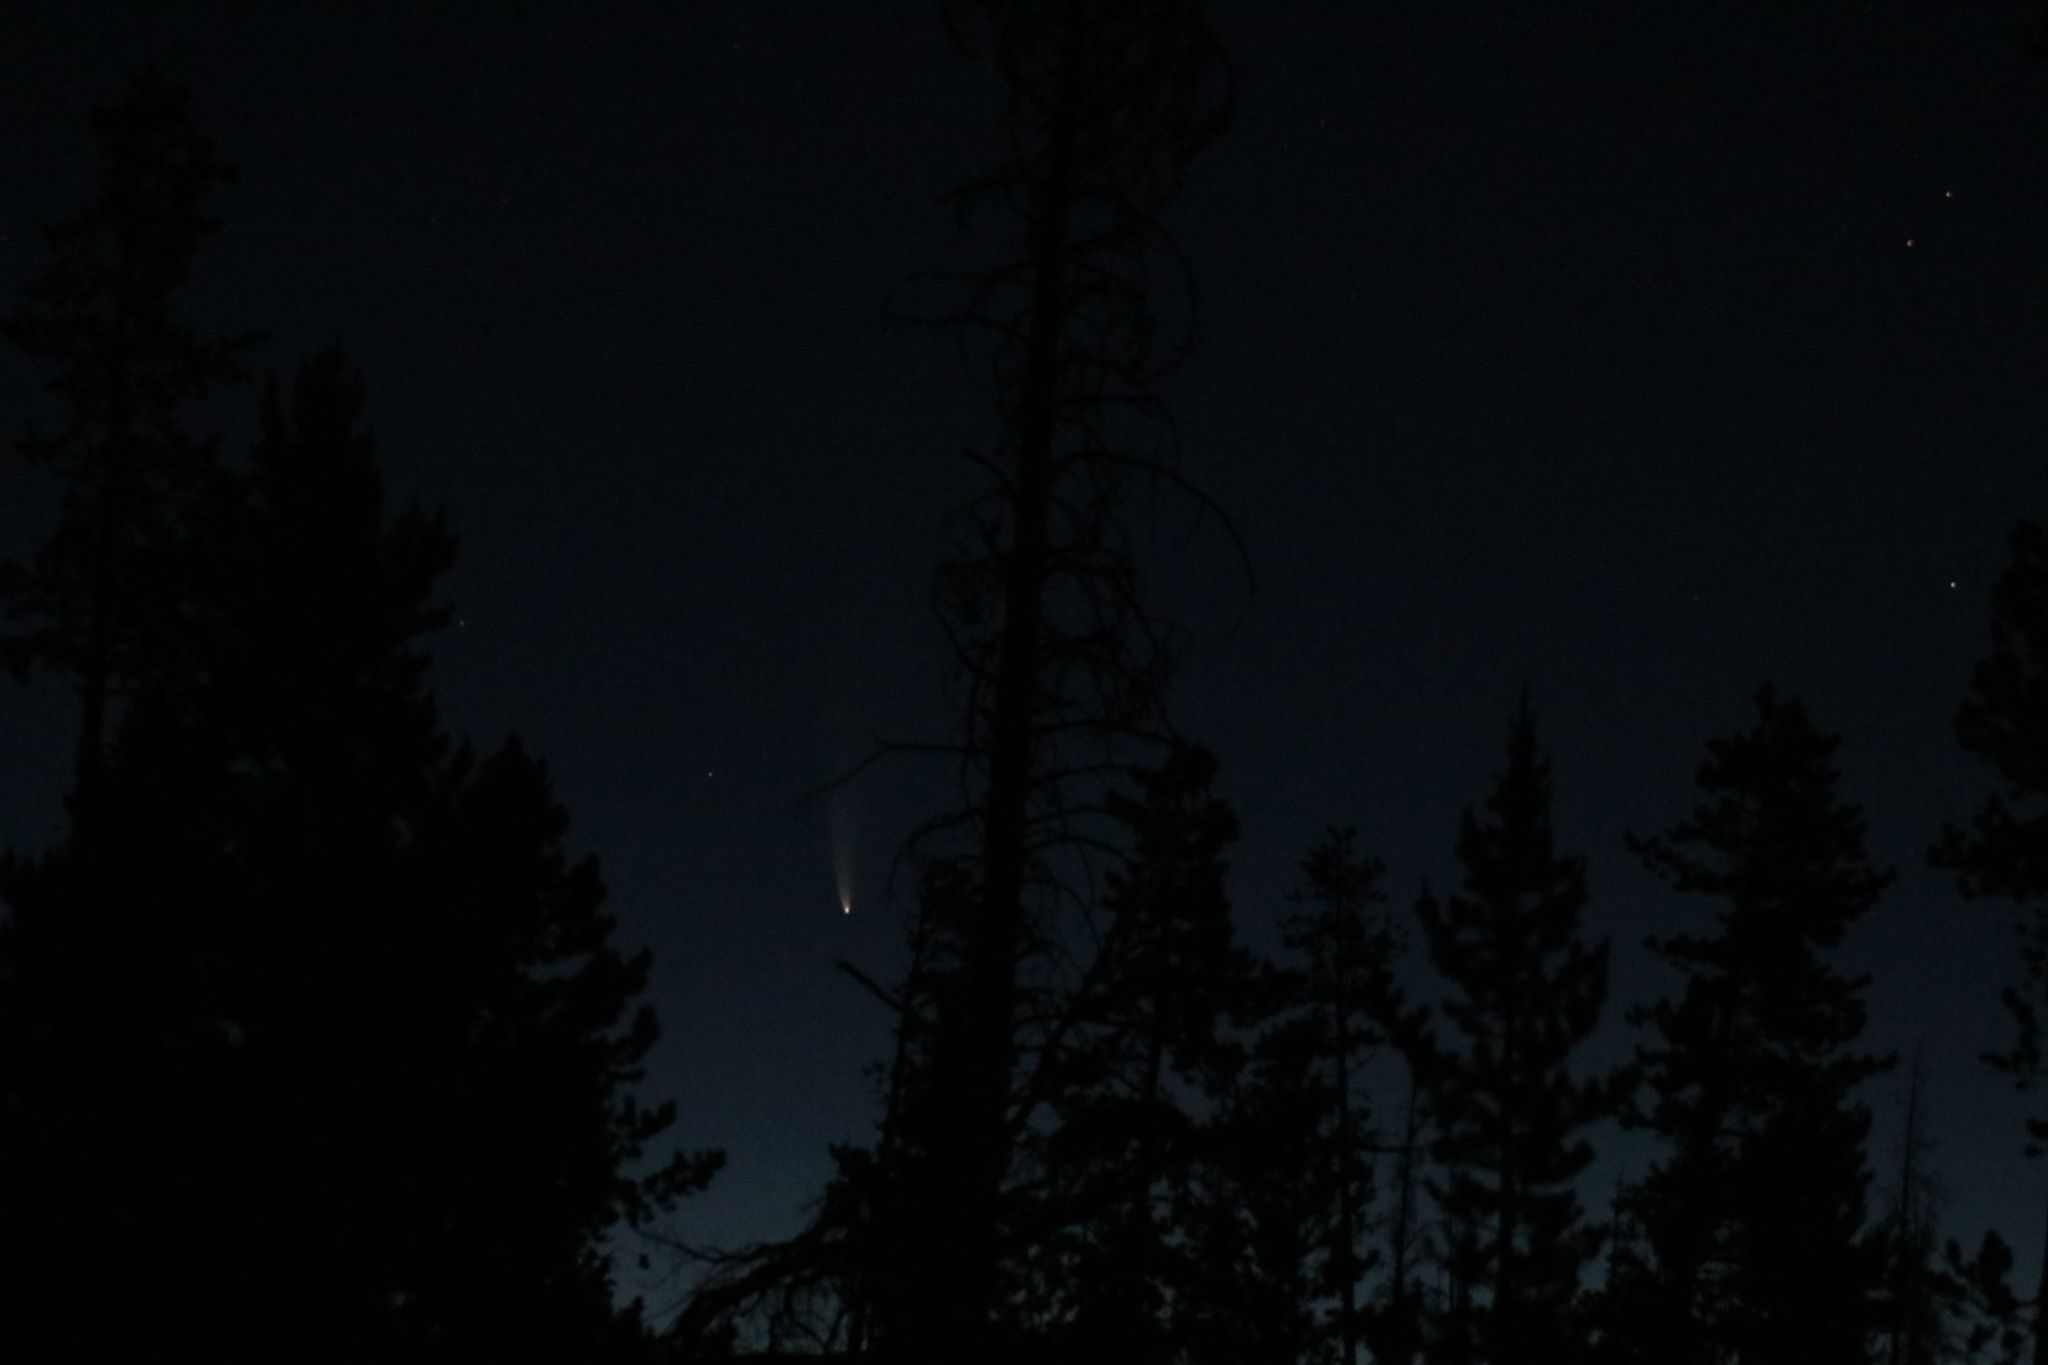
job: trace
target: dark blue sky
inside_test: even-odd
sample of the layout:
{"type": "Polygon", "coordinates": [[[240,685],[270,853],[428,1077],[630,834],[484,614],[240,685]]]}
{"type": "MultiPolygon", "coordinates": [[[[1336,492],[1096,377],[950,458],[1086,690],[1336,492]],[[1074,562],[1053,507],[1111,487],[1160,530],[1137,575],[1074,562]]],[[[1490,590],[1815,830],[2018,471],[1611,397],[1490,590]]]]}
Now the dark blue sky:
{"type": "MultiPolygon", "coordinates": [[[[1766,677],[1844,734],[1843,768],[1900,883],[1848,951],[1872,971],[1875,1038],[1924,1053],[1959,1234],[1996,1216],[2030,1262],[2044,1177],[2016,1162],[2018,1105],[1970,1059],[1996,1041],[2009,930],[1920,866],[1935,826],[1975,804],[1985,780],[1948,739],[2013,516],[2048,512],[2048,307],[2048,67],[2021,58],[2017,7],[1918,0],[1672,6],[1232,0],[1215,8],[1238,78],[1238,119],[1170,217],[1203,287],[1205,345],[1171,392],[1190,470],[1235,516],[1257,575],[1249,604],[1214,536],[1171,550],[1157,567],[1197,635],[1180,707],[1187,730],[1214,743],[1245,826],[1234,892],[1249,934],[1262,939],[1320,826],[1356,822],[1406,898],[1423,876],[1447,881],[1456,816],[1497,767],[1516,686],[1529,682],[1555,766],[1561,840],[1591,858],[1595,930],[1615,936],[1618,1004],[1660,988],[1639,940],[1681,913],[1626,857],[1620,836],[1682,815],[1705,737],[1741,724],[1766,677]]],[[[867,1131],[865,1063],[882,1054],[885,1020],[828,962],[843,954],[886,976],[900,929],[879,895],[891,845],[944,792],[947,773],[885,768],[826,807],[797,798],[878,735],[935,736],[948,726],[939,642],[923,594],[987,407],[939,336],[890,318],[914,271],[975,260],[938,197],[985,161],[995,90],[946,46],[935,2],[238,6],[25,0],[0,10],[0,293],[11,299],[42,259],[32,224],[68,211],[89,188],[85,109],[147,61],[195,88],[199,118],[243,171],[194,291],[205,317],[267,332],[267,367],[339,343],[365,370],[379,447],[397,489],[450,504],[464,543],[436,677],[450,723],[482,738],[516,727],[551,761],[580,846],[600,855],[628,936],[656,948],[655,992],[667,1029],[650,1087],[678,1098],[684,1140],[728,1146],[731,1169],[685,1213],[685,1235],[727,1241],[785,1230],[825,1172],[824,1143],[867,1131]],[[860,865],[854,915],[840,914],[828,844],[836,820],[860,865]]],[[[62,782],[61,705],[17,690],[0,702],[0,800],[17,842],[47,831],[62,782]]],[[[36,375],[0,365],[0,412],[12,430],[38,412],[36,375]]],[[[33,533],[33,492],[10,470],[0,529],[33,533]]],[[[1883,1167],[1903,1089],[1872,1087],[1883,1167]]]]}

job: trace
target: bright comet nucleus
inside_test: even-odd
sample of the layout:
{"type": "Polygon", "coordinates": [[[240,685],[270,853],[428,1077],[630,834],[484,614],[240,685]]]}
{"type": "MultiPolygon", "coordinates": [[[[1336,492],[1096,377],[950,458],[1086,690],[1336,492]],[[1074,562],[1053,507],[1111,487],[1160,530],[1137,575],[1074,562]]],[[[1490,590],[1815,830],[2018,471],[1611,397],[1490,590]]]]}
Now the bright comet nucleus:
{"type": "Polygon", "coordinates": [[[849,915],[857,877],[856,856],[856,821],[851,792],[842,787],[829,795],[828,817],[830,852],[835,888],[843,915],[849,915]]]}

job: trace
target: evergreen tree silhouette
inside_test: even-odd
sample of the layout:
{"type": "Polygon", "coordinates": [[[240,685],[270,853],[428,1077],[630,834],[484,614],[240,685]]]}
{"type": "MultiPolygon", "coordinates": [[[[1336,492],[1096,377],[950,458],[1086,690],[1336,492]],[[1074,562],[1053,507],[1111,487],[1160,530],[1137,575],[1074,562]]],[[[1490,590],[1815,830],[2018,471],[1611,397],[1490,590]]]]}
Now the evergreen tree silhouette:
{"type": "Polygon", "coordinates": [[[443,737],[427,690],[420,633],[446,619],[429,594],[454,549],[442,518],[412,510],[388,519],[369,439],[360,429],[361,387],[337,355],[304,368],[289,408],[273,393],[246,506],[239,612],[247,615],[241,694],[226,692],[245,771],[260,785],[245,800],[266,823],[249,843],[250,939],[271,991],[251,1002],[251,1048],[272,1041],[274,1071],[254,1078],[261,1093],[292,1095],[301,1139],[278,1149],[296,1164],[327,1135],[328,1175],[381,1217],[334,1222],[364,1244],[336,1246],[337,1258],[378,1273],[371,1290],[390,1308],[384,1329],[406,1350],[568,1358],[614,1332],[603,1238],[618,1221],[641,1222],[708,1177],[716,1158],[677,1154],[646,1178],[631,1170],[672,1119],[669,1106],[643,1111],[632,1094],[657,1025],[642,995],[649,957],[618,952],[596,865],[565,854],[566,815],[552,799],[544,770],[515,738],[481,758],[443,737]]]}
{"type": "Polygon", "coordinates": [[[1938,1192],[1928,1164],[1931,1145],[1925,1131],[1925,1074],[1917,1055],[1908,1075],[1906,1103],[1897,1175],[1889,1197],[1890,1209],[1875,1237],[1885,1254],[1883,1365],[1932,1365],[1943,1357],[1943,1327],[1936,1281],[1938,1245],[1938,1192]]]}
{"type": "Polygon", "coordinates": [[[46,386],[62,413],[56,427],[22,437],[19,454],[54,477],[60,497],[56,524],[32,560],[0,566],[0,604],[14,629],[0,644],[9,671],[48,670],[70,676],[81,699],[67,852],[35,859],[9,852],[0,879],[13,911],[0,925],[0,1252],[13,1272],[0,1279],[0,1330],[30,1343],[44,1325],[89,1357],[94,1343],[119,1344],[119,1323],[97,1302],[93,1287],[112,1253],[146,1268],[129,1291],[132,1314],[175,1334],[194,1267],[205,1263],[216,1178],[233,1160],[211,1125],[224,1091],[216,961],[204,904],[192,915],[162,914],[165,890],[209,872],[216,856],[184,836],[198,827],[204,800],[170,810],[179,820],[152,824],[140,789],[112,809],[97,797],[116,721],[189,664],[196,583],[191,518],[219,476],[213,448],[185,429],[189,406],[233,372],[231,343],[200,338],[176,316],[188,265],[213,227],[206,203],[231,174],[190,120],[187,95],[151,73],[131,78],[120,100],[91,114],[100,174],[96,197],[75,215],[44,230],[50,258],[3,325],[17,352],[50,368],[46,386]],[[75,856],[101,826],[125,825],[121,856],[75,856]],[[177,1226],[188,1244],[174,1247],[165,1231],[177,1226]]]}
{"type": "Polygon", "coordinates": [[[1178,1221],[1188,1238],[1190,1278],[1181,1288],[1188,1302],[1180,1315],[1186,1326],[1184,1359],[1192,1365],[1241,1361],[1327,1361],[1335,1358],[1332,1327],[1317,1310],[1328,1302],[1328,1278],[1322,1267],[1342,1218],[1327,1174],[1335,1164],[1328,1140],[1334,1098],[1298,1014],[1272,989],[1277,983],[1269,976],[1251,1003],[1250,1020],[1268,1020],[1203,1126],[1202,1158],[1178,1221]]]}
{"type": "Polygon", "coordinates": [[[1975,1253],[1966,1255],[1954,1238],[1945,1241],[1940,1271],[1932,1280],[1943,1331],[1939,1341],[1940,1359],[1968,1365],[2019,1365],[2030,1353],[2029,1311],[2012,1290],[2013,1250],[1996,1231],[1985,1232],[1975,1253]]]}
{"type": "Polygon", "coordinates": [[[1112,792],[1111,809],[1128,833],[1129,858],[1106,875],[1102,943],[1064,1019],[1065,1038],[1035,1066],[1029,1087],[1045,1096],[1046,1126],[1023,1143],[1022,1167],[1045,1191],[1040,1236],[1030,1238],[1023,1251],[1027,1297],[1041,1304],[1054,1348],[1069,1358],[1135,1362],[1168,1359],[1185,1331],[1191,1250],[1177,1226],[1194,1196],[1206,1139],[1202,1108],[1226,1087],[1241,1060],[1225,1029],[1249,982],[1250,960],[1236,941],[1224,883],[1226,850],[1238,835],[1235,813],[1212,791],[1217,761],[1197,745],[1175,745],[1159,766],[1137,773],[1134,792],[1112,792]]]}
{"type": "Polygon", "coordinates": [[[1965,1255],[1957,1241],[1940,1237],[1943,1198],[1931,1165],[1932,1144],[1926,1135],[1925,1076],[1917,1061],[1909,1075],[1897,1174],[1887,1200],[1891,1207],[1871,1238],[1884,1256],[1884,1289],[1879,1304],[1882,1326],[1880,1358],[1885,1365],[2017,1365],[2025,1357],[2028,1337],[2022,1306],[2010,1288],[2011,1250],[1994,1230],[1985,1234],[1974,1254],[1965,1255]]]}
{"type": "Polygon", "coordinates": [[[97,835],[9,869],[6,951],[7,1196],[33,1217],[1,1220],[3,1238],[50,1238],[67,1253],[6,1320],[30,1342],[79,1318],[113,1253],[137,1268],[136,1314],[84,1316],[94,1353],[139,1347],[233,1359],[622,1359],[640,1349],[638,1321],[615,1314],[602,1238],[619,1222],[645,1222],[709,1177],[717,1157],[677,1153],[647,1174],[637,1168],[672,1116],[633,1098],[656,1024],[638,998],[649,963],[615,948],[595,863],[571,861],[543,768],[514,740],[483,758],[447,741],[428,695],[422,633],[443,617],[430,594],[454,547],[439,516],[387,514],[354,376],[332,355],[306,365],[288,400],[272,389],[252,466],[209,498],[185,602],[202,644],[188,669],[137,689],[104,762],[97,835]],[[108,1142],[137,1113],[156,1159],[131,1174],[108,1142]]]}
{"type": "Polygon", "coordinates": [[[928,1169],[938,1221],[917,1241],[928,1259],[912,1273],[925,1286],[923,1314],[892,1330],[912,1359],[987,1358],[998,1291],[1000,1196],[1012,1164],[1010,1081],[1018,1066],[1019,953],[1051,932],[1040,892],[1074,870],[1048,875],[1052,852],[1118,764],[1104,749],[1166,733],[1162,708],[1171,658],[1160,622],[1141,604],[1117,490],[1171,474],[1153,430],[1131,437],[1132,418],[1155,416],[1162,356],[1145,256],[1188,161],[1218,130],[1212,34],[1193,0],[1157,0],[1138,6],[1083,0],[987,3],[987,47],[1008,89],[1005,131],[1012,155],[965,199],[1013,207],[1014,252],[976,283],[966,327],[994,340],[989,358],[1003,423],[991,495],[970,511],[972,550],[940,569],[938,598],[970,692],[962,749],[969,775],[979,894],[964,952],[967,986],[935,1027],[958,1041],[938,1048],[936,1090],[953,1103],[952,1139],[928,1169]]]}
{"type": "Polygon", "coordinates": [[[1309,1004],[1302,1041],[1325,1072],[1332,1099],[1326,1170],[1335,1199],[1322,1287],[1336,1296],[1339,1359],[1349,1365],[1357,1360],[1363,1321],[1358,1293],[1366,1259],[1361,1249],[1372,1195],[1374,1133],[1365,1076],[1375,1052],[1386,1040],[1380,1026],[1390,1005],[1398,1009],[1399,993],[1392,976],[1395,947],[1390,927],[1372,908],[1384,904],[1384,865],[1354,852],[1355,831],[1333,830],[1303,860],[1304,883],[1294,897],[1303,908],[1283,923],[1283,943],[1298,958],[1303,997],[1309,1004]]]}
{"type": "Polygon", "coordinates": [[[1556,853],[1550,821],[1549,775],[1525,692],[1511,727],[1507,761],[1483,813],[1466,812],[1457,851],[1463,870],[1461,891],[1441,900],[1426,891],[1416,907],[1432,963],[1449,990],[1440,1010],[1449,1027],[1431,1074],[1434,1104],[1442,1127],[1433,1153],[1444,1175],[1430,1189],[1450,1229],[1452,1265],[1461,1300],[1444,1322],[1443,1357],[1504,1362],[1561,1360],[1572,1354],[1580,1270],[1598,1247],[1599,1232],[1586,1221],[1573,1185],[1594,1154],[1582,1131],[1612,1109],[1608,1082],[1574,1078],[1570,1061],[1597,1023],[1607,988],[1607,946],[1584,943],[1579,926],[1587,896],[1582,862],[1556,853]]]}
{"type": "MultiPolygon", "coordinates": [[[[1158,383],[1180,354],[1159,220],[1195,155],[1219,134],[1227,116],[1226,71],[1197,0],[980,0],[946,7],[956,39],[995,70],[1004,98],[996,163],[954,197],[964,223],[992,226],[987,267],[938,279],[947,296],[932,319],[956,330],[994,398],[995,435],[970,457],[989,476],[984,491],[959,510],[960,548],[934,575],[934,601],[962,687],[959,730],[944,742],[883,747],[952,755],[961,765],[962,805],[935,815],[910,841],[919,861],[944,869],[945,895],[920,907],[941,917],[913,932],[931,954],[903,990],[878,990],[900,1025],[885,1143],[841,1166],[889,1192],[888,1234],[867,1240],[872,1255],[858,1316],[876,1347],[909,1361],[1001,1360],[1021,1333],[1052,1330],[1042,1310],[1021,1297],[1037,1275],[1022,1264],[1047,1244],[1015,1199],[1062,1121],[1057,1086],[1090,1043],[1080,1023],[1107,978],[1085,979],[1094,920],[1115,917],[1095,890],[1106,868],[1133,864],[1112,792],[1141,790],[1144,772],[1175,761],[1165,699],[1180,640],[1141,592],[1136,542],[1150,494],[1181,483],[1158,383]]],[[[845,1238],[824,1228],[718,1275],[706,1290],[722,1299],[778,1261],[784,1277],[811,1278],[845,1238]]],[[[879,1208],[843,1189],[827,1196],[830,1209],[879,1208]]]]}
{"type": "MultiPolygon", "coordinates": [[[[1394,974],[1401,945],[1384,909],[1384,864],[1357,851],[1355,829],[1333,827],[1302,859],[1303,884],[1291,895],[1297,909],[1282,921],[1282,942],[1289,955],[1269,986],[1280,1002],[1281,1015],[1269,1027],[1260,1049],[1269,1066],[1307,1091],[1296,1101],[1309,1111],[1312,1145],[1303,1168],[1321,1208],[1312,1298],[1335,1302],[1329,1325],[1338,1360],[1355,1361],[1372,1325],[1380,1353],[1397,1351],[1398,1325],[1409,1313],[1405,1242],[1409,1225],[1400,1184],[1387,1231],[1395,1265],[1384,1304],[1368,1304],[1362,1281],[1379,1256],[1367,1248],[1376,1159],[1385,1150],[1371,1114],[1371,1075],[1389,1047],[1409,1057],[1424,1034],[1423,1011],[1409,1007],[1394,974]]],[[[1282,1113],[1285,1108],[1266,1098],[1260,1105],[1282,1113]]]]}
{"type": "Polygon", "coordinates": [[[888,1072],[882,1127],[874,1149],[851,1147],[837,1151],[839,1199],[828,1189],[824,1213],[837,1210],[860,1220],[837,1229],[861,1259],[853,1267],[856,1296],[850,1310],[849,1345],[859,1351],[871,1344],[871,1332],[886,1336],[891,1325],[923,1313],[916,1241],[940,1216],[927,1202],[937,1194],[935,1186],[916,1177],[940,1160],[936,1152],[951,1140],[949,1098],[934,1091],[934,1078],[945,1073],[935,1057],[936,1049],[951,1041],[938,1032],[934,1021],[958,1014],[957,995],[967,988],[962,958],[967,919],[979,901],[970,867],[940,859],[926,868],[912,925],[910,964],[899,993],[888,1001],[896,1013],[895,1054],[888,1072]]]}
{"type": "Polygon", "coordinates": [[[139,698],[106,753],[88,858],[78,837],[34,858],[10,852],[0,874],[0,1265],[0,1353],[31,1360],[55,1341],[84,1359],[117,1359],[167,1341],[229,1359],[243,1359],[219,1294],[245,1288],[245,1255],[230,1232],[244,1206],[238,1119],[246,1109],[236,1075],[236,1031],[224,966],[226,927],[220,898],[226,859],[213,818],[220,795],[158,759],[183,746],[168,735],[153,736],[148,700],[139,698]],[[120,1312],[108,1311],[109,1284],[119,1284],[120,1312]]]}
{"type": "Polygon", "coordinates": [[[193,258],[216,226],[207,203],[234,174],[191,120],[188,95],[151,72],[132,77],[120,101],[92,112],[102,179],[97,197],[76,215],[44,230],[51,257],[5,325],[6,336],[25,354],[54,368],[46,386],[63,410],[59,428],[21,440],[21,455],[56,474],[62,493],[59,522],[32,561],[0,571],[0,606],[25,628],[4,641],[4,659],[15,671],[51,668],[75,678],[82,709],[75,744],[74,801],[88,802],[116,707],[128,691],[171,663],[182,646],[181,548],[190,542],[184,522],[215,472],[215,447],[187,431],[188,409],[216,384],[236,376],[235,342],[201,336],[179,319],[176,306],[193,258]]]}
{"type": "Polygon", "coordinates": [[[1836,739],[1814,727],[1800,704],[1764,689],[1751,728],[1711,742],[1699,776],[1702,799],[1692,815],[1657,837],[1630,839],[1630,846],[1653,873],[1679,893],[1716,902],[1713,932],[1659,935],[1649,945],[1682,974],[1681,993],[1631,1015],[1652,1036],[1637,1052],[1649,1098],[1636,1120],[1662,1140],[1666,1154],[1630,1194],[1630,1212],[1645,1242],[1618,1288],[1635,1312],[1618,1334],[1639,1359],[1665,1361],[1740,1359],[1759,1362],[1864,1362],[1882,1275],[1882,1248],[1864,1239],[1868,1112],[1853,1100],[1858,1085],[1894,1060],[1855,1050],[1864,1022],[1863,979],[1841,976],[1825,960],[1849,928],[1873,907],[1892,876],[1868,862],[1861,812],[1837,796],[1836,739]]]}
{"type": "MultiPolygon", "coordinates": [[[[1974,669],[1970,691],[1955,717],[1956,737],[1963,747],[1992,766],[1997,786],[1967,827],[1945,826],[1931,853],[1934,864],[1953,873],[1966,897],[2010,902],[2020,913],[2019,979],[2008,984],[2001,996],[2012,1032],[2012,1044],[1984,1058],[2024,1090],[2045,1076],[2043,1007],[2048,1007],[2048,528],[2027,520],[2016,525],[2011,537],[2011,558],[1992,592],[1992,650],[1974,669]]],[[[2036,1312],[2032,1365],[2048,1365],[2048,1315],[2036,1312]]],[[[2027,1155],[2038,1155],[2048,1143],[2048,1117],[2028,1120],[2027,1155]]],[[[2048,1239],[2034,1301],[2048,1304],[2048,1239]]]]}
{"type": "Polygon", "coordinates": [[[1422,1107],[1432,1072],[1425,1010],[1419,1008],[1406,1015],[1396,1015],[1396,1031],[1391,1035],[1403,1057],[1406,1085],[1402,1125],[1398,1143],[1379,1149],[1394,1158],[1393,1207],[1386,1218],[1387,1282],[1381,1298],[1367,1308],[1362,1325],[1363,1338],[1376,1365],[1410,1365],[1422,1352],[1424,1340],[1424,1304],[1415,1276],[1416,1255],[1423,1236],[1418,1194],[1418,1163],[1426,1153],[1425,1115],[1422,1107]]]}
{"type": "Polygon", "coordinates": [[[1231,1069],[1204,1125],[1205,1151],[1182,1222],[1191,1239],[1195,1312],[1189,1316],[1189,1361],[1337,1361],[1354,1358],[1368,1337],[1380,1338],[1375,1357],[1401,1339],[1396,1320],[1405,1281],[1400,1218],[1389,1219],[1388,1238],[1402,1267],[1382,1305],[1368,1303],[1368,1279],[1380,1256],[1370,1244],[1378,1139],[1371,1112],[1369,1082],[1390,1040],[1405,1050],[1407,1035],[1420,1031],[1421,1011],[1408,1008],[1391,972],[1398,944],[1384,913],[1383,864],[1358,852],[1355,830],[1332,829],[1306,854],[1292,912],[1281,921],[1284,961],[1259,964],[1236,1018],[1250,1045],[1242,1065],[1231,1069]]]}

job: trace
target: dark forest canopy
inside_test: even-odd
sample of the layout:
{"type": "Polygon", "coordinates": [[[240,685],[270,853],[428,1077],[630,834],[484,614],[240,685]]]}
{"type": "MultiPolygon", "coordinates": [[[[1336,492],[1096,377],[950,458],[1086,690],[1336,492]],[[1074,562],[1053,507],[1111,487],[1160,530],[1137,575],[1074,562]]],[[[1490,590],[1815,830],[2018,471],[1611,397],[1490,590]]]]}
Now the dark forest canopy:
{"type": "Polygon", "coordinates": [[[239,459],[185,427],[222,350],[179,325],[176,290],[200,241],[204,190],[226,175],[189,124],[183,97],[147,75],[94,120],[107,165],[104,197],[51,233],[53,260],[12,329],[30,355],[53,365],[64,434],[22,445],[62,483],[64,516],[31,570],[7,579],[24,667],[61,670],[83,702],[68,833],[55,847],[10,853],[0,875],[0,1259],[9,1265],[0,1329],[17,1359],[62,1340],[82,1359],[167,1352],[221,1359],[591,1358],[602,1347],[625,1359],[639,1336],[636,1312],[618,1312],[604,1239],[616,1223],[642,1224],[709,1179],[718,1157],[676,1153],[648,1168],[673,1107],[642,1107],[633,1093],[657,1026],[641,995],[649,959],[618,950],[595,862],[571,858],[545,770],[515,737],[484,753],[447,737],[427,688],[426,635],[446,619],[433,594],[455,544],[440,514],[387,508],[357,378],[333,353],[264,388],[258,444],[239,459]],[[119,1313],[99,1305],[116,1265],[128,1267],[119,1313]]]}

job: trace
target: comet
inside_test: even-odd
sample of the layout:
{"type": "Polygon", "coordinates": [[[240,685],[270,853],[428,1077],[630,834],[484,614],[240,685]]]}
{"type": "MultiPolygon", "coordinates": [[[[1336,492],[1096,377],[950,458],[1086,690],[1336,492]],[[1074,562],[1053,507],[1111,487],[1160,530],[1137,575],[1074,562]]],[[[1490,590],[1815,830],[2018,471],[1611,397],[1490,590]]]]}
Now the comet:
{"type": "Polygon", "coordinates": [[[831,794],[829,813],[831,857],[837,893],[843,916],[850,916],[856,875],[856,823],[851,794],[842,789],[831,794]]]}

